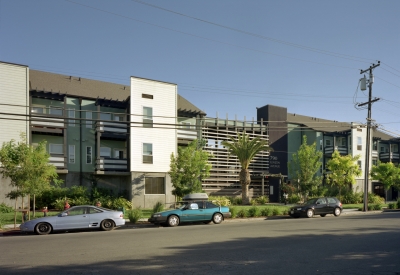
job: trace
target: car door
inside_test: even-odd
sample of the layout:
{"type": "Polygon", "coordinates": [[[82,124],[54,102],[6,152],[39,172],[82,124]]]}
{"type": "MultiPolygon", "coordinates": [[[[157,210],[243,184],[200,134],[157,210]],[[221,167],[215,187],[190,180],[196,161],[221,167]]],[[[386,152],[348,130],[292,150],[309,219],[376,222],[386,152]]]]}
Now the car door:
{"type": "Polygon", "coordinates": [[[73,229],[88,228],[89,224],[89,216],[87,213],[87,207],[73,207],[63,212],[58,216],[56,224],[56,229],[58,230],[69,229],[73,229]]]}
{"type": "Polygon", "coordinates": [[[318,198],[316,202],[314,208],[314,213],[317,215],[324,214],[328,213],[327,202],[325,198],[318,198]]]}
{"type": "Polygon", "coordinates": [[[200,221],[204,219],[203,207],[203,203],[201,202],[190,202],[185,209],[182,210],[181,219],[182,222],[191,222],[200,221]],[[199,206],[200,204],[201,208],[199,206]]]}
{"type": "Polygon", "coordinates": [[[218,210],[219,210],[219,206],[216,205],[210,202],[205,202],[204,219],[207,220],[211,221],[212,219],[213,214],[218,210]]]}
{"type": "Polygon", "coordinates": [[[335,208],[336,208],[338,203],[336,199],[331,197],[329,197],[328,199],[327,197],[328,203],[328,209],[329,213],[333,213],[335,208]]]}

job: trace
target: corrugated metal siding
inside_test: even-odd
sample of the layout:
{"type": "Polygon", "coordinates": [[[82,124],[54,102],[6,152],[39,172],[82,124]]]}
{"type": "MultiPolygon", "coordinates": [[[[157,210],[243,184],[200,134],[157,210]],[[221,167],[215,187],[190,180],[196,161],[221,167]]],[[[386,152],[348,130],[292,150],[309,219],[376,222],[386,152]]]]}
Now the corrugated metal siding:
{"type": "MultiPolygon", "coordinates": [[[[20,140],[20,132],[27,134],[28,121],[27,114],[27,91],[28,67],[0,62],[0,95],[1,99],[0,110],[0,134],[0,145],[6,141],[10,141],[11,139],[20,140]]],[[[30,138],[28,134],[26,138],[30,138]]]]}
{"type": "Polygon", "coordinates": [[[131,80],[131,171],[154,172],[169,172],[170,158],[171,153],[176,154],[177,148],[176,136],[177,96],[177,90],[175,84],[166,83],[132,77],[131,80]],[[153,143],[153,164],[144,164],[142,159],[143,143],[153,143]],[[153,128],[144,128],[142,123],[143,121],[143,107],[153,107],[153,128]],[[153,95],[153,99],[142,98],[142,94],[148,94],[153,95]]]}

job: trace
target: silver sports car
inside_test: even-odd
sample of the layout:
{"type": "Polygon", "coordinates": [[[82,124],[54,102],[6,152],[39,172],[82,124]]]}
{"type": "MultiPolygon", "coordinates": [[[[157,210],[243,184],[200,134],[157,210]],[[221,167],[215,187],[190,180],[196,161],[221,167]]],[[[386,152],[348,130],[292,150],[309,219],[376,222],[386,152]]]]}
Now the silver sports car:
{"type": "Polygon", "coordinates": [[[74,229],[80,229],[99,228],[105,231],[111,230],[115,227],[121,226],[125,224],[125,220],[123,216],[123,212],[89,205],[81,205],[72,207],[60,213],[56,216],[48,216],[28,221],[20,225],[20,231],[33,232],[42,235],[48,234],[53,231],[66,231],[74,229]]]}

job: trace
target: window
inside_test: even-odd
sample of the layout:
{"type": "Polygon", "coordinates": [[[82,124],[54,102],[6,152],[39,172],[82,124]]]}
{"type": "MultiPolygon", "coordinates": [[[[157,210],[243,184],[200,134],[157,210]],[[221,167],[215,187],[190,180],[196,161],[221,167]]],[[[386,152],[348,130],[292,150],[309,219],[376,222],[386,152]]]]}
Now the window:
{"type": "Polygon", "coordinates": [[[165,189],[164,178],[162,177],[146,177],[145,180],[145,194],[165,194],[165,189]]]}
{"type": "Polygon", "coordinates": [[[396,144],[391,144],[390,147],[391,145],[391,150],[393,153],[397,153],[398,151],[398,145],[396,144]]]}
{"type": "Polygon", "coordinates": [[[111,148],[107,147],[100,147],[100,157],[106,157],[110,158],[111,156],[111,148]]]}
{"type": "Polygon", "coordinates": [[[375,159],[372,160],[372,165],[377,166],[377,160],[375,159]]]}
{"type": "Polygon", "coordinates": [[[49,153],[52,154],[63,154],[63,144],[49,144],[49,153]]]}
{"type": "Polygon", "coordinates": [[[337,139],[338,145],[341,146],[346,146],[346,139],[343,137],[341,137],[337,139]]]}
{"type": "Polygon", "coordinates": [[[113,118],[114,121],[124,121],[124,115],[114,115],[113,118]]]}
{"type": "Polygon", "coordinates": [[[150,128],[154,127],[153,126],[153,115],[152,108],[150,107],[143,107],[143,127],[150,128]]]}
{"type": "Polygon", "coordinates": [[[64,115],[63,114],[62,108],[58,107],[50,106],[49,110],[49,114],[60,116],[64,115]]]}
{"type": "Polygon", "coordinates": [[[153,99],[153,95],[147,94],[142,94],[142,98],[153,99]]]}
{"type": "Polygon", "coordinates": [[[378,146],[377,141],[373,141],[373,147],[372,145],[373,148],[372,149],[376,151],[378,146]]]}
{"type": "Polygon", "coordinates": [[[71,163],[75,163],[75,145],[69,145],[68,150],[68,162],[71,163]]]}
{"type": "Polygon", "coordinates": [[[357,137],[357,150],[362,150],[362,137],[357,137]]]}
{"type": "MultiPolygon", "coordinates": [[[[72,109],[68,110],[68,117],[71,118],[75,118],[75,110],[70,110],[72,109]]],[[[75,125],[75,120],[71,119],[69,120],[68,121],[68,125],[72,127],[76,126],[75,125]]]]}
{"type": "Polygon", "coordinates": [[[92,112],[86,111],[86,128],[92,128],[92,112]]]}
{"type": "Polygon", "coordinates": [[[109,113],[100,113],[100,120],[103,121],[107,121],[111,120],[111,114],[109,113]]]}
{"type": "Polygon", "coordinates": [[[331,140],[327,139],[325,142],[326,147],[327,146],[331,146],[331,140]]]}
{"type": "Polygon", "coordinates": [[[124,150],[120,149],[114,149],[114,158],[120,159],[124,159],[124,150]]]}
{"type": "Polygon", "coordinates": [[[92,148],[91,146],[87,146],[86,149],[86,164],[91,164],[92,162],[92,148]]]}
{"type": "Polygon", "coordinates": [[[31,112],[37,114],[42,114],[44,113],[44,109],[45,108],[41,107],[34,106],[33,108],[32,106],[31,112]]]}
{"type": "Polygon", "coordinates": [[[360,161],[357,161],[358,167],[359,165],[359,170],[362,170],[362,161],[358,160],[360,161]]]}
{"type": "Polygon", "coordinates": [[[385,151],[383,146],[380,147],[380,152],[384,152],[385,151]]]}
{"type": "Polygon", "coordinates": [[[191,127],[191,123],[189,122],[181,122],[181,126],[182,124],[181,128],[188,129],[192,128],[191,127]]]}
{"type": "Polygon", "coordinates": [[[216,141],[213,139],[208,139],[207,142],[207,147],[215,147],[216,145],[216,141]]]}
{"type": "Polygon", "coordinates": [[[323,140],[320,140],[320,150],[324,149],[323,148],[323,140]]]}
{"type": "Polygon", "coordinates": [[[143,143],[143,163],[147,163],[151,164],[153,163],[152,144],[148,143],[143,143]]]}

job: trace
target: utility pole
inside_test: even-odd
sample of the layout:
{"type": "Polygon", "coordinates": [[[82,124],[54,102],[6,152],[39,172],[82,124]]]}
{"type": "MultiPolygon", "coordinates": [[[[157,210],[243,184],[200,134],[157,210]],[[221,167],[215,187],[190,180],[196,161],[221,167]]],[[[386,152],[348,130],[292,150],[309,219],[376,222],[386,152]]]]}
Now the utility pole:
{"type": "MultiPolygon", "coordinates": [[[[366,212],[368,211],[368,196],[369,174],[369,166],[371,150],[371,146],[370,142],[371,138],[371,104],[379,100],[379,98],[374,98],[372,101],[372,85],[374,80],[372,72],[372,70],[380,65],[380,61],[378,61],[378,64],[373,64],[369,68],[365,70],[361,70],[360,74],[364,73],[369,72],[369,81],[368,79],[369,95],[368,102],[363,103],[358,105],[358,107],[360,107],[368,104],[367,130],[366,145],[365,169],[364,182],[364,196],[363,211],[366,212]]],[[[360,88],[363,89],[363,87],[360,88]]]]}

